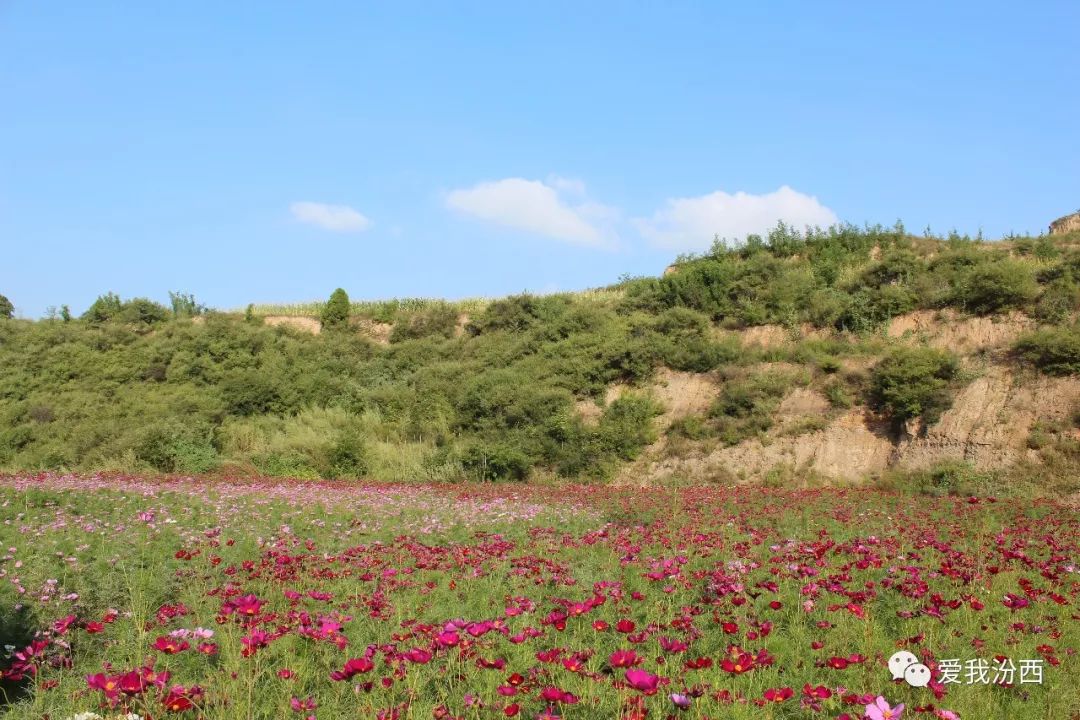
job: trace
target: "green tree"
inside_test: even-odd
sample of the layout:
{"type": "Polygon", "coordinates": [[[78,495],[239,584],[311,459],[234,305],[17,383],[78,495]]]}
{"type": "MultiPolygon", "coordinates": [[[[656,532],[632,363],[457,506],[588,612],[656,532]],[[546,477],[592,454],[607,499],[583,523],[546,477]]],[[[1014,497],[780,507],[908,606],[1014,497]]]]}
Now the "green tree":
{"type": "Polygon", "coordinates": [[[6,318],[10,319],[13,315],[14,311],[14,307],[10,300],[4,295],[0,294],[0,318],[6,318]]]}
{"type": "Polygon", "coordinates": [[[173,315],[178,318],[185,317],[194,317],[202,314],[206,311],[206,307],[197,302],[193,294],[189,293],[174,292],[170,291],[169,294],[173,315]]]}
{"type": "Polygon", "coordinates": [[[957,357],[945,351],[922,347],[898,349],[881,361],[873,370],[871,376],[871,398],[878,407],[886,412],[898,423],[920,416],[927,422],[935,422],[952,403],[952,385],[960,372],[957,357]]]}
{"type": "Polygon", "coordinates": [[[327,328],[336,328],[345,326],[348,321],[350,313],[350,300],[345,290],[341,288],[337,288],[331,295],[326,305],[323,310],[321,320],[323,326],[327,328]]]}
{"type": "Polygon", "coordinates": [[[121,312],[123,304],[119,296],[112,292],[99,296],[83,315],[81,318],[91,323],[100,323],[105,322],[117,316],[121,312]]]}

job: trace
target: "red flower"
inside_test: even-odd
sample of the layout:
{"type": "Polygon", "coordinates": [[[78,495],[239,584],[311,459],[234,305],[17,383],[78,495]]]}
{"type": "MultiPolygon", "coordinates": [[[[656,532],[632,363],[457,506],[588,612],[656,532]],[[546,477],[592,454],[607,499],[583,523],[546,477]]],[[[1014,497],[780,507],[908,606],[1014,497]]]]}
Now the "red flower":
{"type": "Polygon", "coordinates": [[[348,660],[341,671],[333,671],[330,676],[332,680],[339,681],[349,680],[357,674],[366,673],[373,669],[374,665],[370,659],[365,657],[361,658],[353,658],[348,660]]]}
{"type": "Polygon", "coordinates": [[[812,688],[809,684],[804,684],[802,692],[804,696],[810,699],[827,699],[832,696],[832,692],[827,687],[820,685],[812,688]]]}
{"type": "Polygon", "coordinates": [[[540,694],[540,698],[546,702],[550,703],[569,704],[573,704],[577,703],[579,699],[571,693],[554,686],[550,686],[543,689],[540,694]]]}
{"type": "Polygon", "coordinates": [[[185,640],[178,640],[175,638],[160,636],[155,640],[154,647],[159,651],[166,654],[175,654],[188,649],[191,645],[185,640]]]}
{"type": "Polygon", "coordinates": [[[773,688],[767,689],[764,693],[764,699],[769,702],[776,703],[780,703],[789,699],[794,695],[793,690],[789,687],[785,687],[781,688],[773,688]]]}
{"type": "Polygon", "coordinates": [[[638,664],[643,660],[632,650],[616,650],[609,658],[609,662],[612,667],[619,668],[629,668],[638,664]]]}
{"type": "Polygon", "coordinates": [[[203,693],[202,689],[198,686],[193,686],[189,689],[185,689],[183,686],[175,685],[169,692],[161,702],[170,712],[181,712],[192,709],[201,697],[203,693]]]}
{"type": "Polygon", "coordinates": [[[754,668],[755,662],[754,658],[750,653],[742,652],[733,657],[729,657],[724,659],[721,664],[723,670],[731,674],[741,674],[754,668]]]}

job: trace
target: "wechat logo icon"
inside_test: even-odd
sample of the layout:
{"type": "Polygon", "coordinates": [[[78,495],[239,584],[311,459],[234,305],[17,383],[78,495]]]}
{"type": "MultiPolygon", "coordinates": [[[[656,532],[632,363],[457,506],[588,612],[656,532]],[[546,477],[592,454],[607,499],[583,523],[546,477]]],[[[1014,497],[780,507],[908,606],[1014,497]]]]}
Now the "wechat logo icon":
{"type": "Polygon", "coordinates": [[[931,679],[931,671],[926,665],[919,663],[918,659],[913,653],[906,651],[898,651],[889,658],[888,665],[893,680],[904,679],[911,687],[926,687],[931,679]]]}

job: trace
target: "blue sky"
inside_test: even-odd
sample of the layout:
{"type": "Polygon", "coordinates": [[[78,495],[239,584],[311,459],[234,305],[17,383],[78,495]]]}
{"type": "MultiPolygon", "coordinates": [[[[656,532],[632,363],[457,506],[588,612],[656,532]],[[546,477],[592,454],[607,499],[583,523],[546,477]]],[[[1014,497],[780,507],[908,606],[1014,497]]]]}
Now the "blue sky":
{"type": "Polygon", "coordinates": [[[714,234],[738,236],[783,217],[799,225],[844,220],[987,234],[1043,231],[1050,220],[1080,207],[1080,66],[1074,51],[1080,3],[1056,3],[703,3],[559,2],[530,3],[64,2],[0,0],[0,288],[28,318],[66,302],[79,313],[102,291],[167,300],[168,290],[188,291],[214,307],[320,298],[342,285],[355,297],[495,295],[601,286],[624,274],[657,274],[678,252],[706,248],[714,234]]]}

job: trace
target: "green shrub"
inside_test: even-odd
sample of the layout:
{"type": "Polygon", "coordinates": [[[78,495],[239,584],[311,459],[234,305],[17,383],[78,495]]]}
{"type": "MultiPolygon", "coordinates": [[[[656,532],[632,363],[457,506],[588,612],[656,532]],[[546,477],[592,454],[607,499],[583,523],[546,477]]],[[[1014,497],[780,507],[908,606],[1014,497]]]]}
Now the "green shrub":
{"type": "Polygon", "coordinates": [[[920,416],[928,423],[932,423],[951,405],[953,384],[959,373],[958,359],[949,352],[929,348],[898,348],[877,364],[871,373],[871,399],[875,406],[888,414],[899,423],[920,416]]]}
{"type": "Polygon", "coordinates": [[[522,481],[527,478],[533,460],[510,442],[501,441],[475,441],[467,446],[462,456],[462,465],[470,474],[480,480],[489,481],[522,481]]]}
{"type": "Polygon", "coordinates": [[[1043,329],[1023,336],[1014,344],[1014,350],[1019,357],[1035,366],[1045,373],[1053,375],[1073,375],[1080,374],[1080,328],[1073,326],[1043,329]]]}
{"type": "Polygon", "coordinates": [[[691,338],[683,341],[668,340],[662,351],[662,358],[665,364],[672,369],[690,372],[704,373],[736,360],[742,351],[737,339],[721,342],[714,342],[704,338],[691,338]]]}
{"type": "Polygon", "coordinates": [[[843,409],[850,408],[853,404],[853,400],[845,384],[840,380],[835,378],[824,386],[824,395],[833,407],[843,409]]]}
{"type": "Polygon", "coordinates": [[[985,263],[977,266],[960,279],[956,292],[956,298],[962,309],[981,314],[987,314],[1011,308],[1022,308],[1035,299],[1040,292],[1032,271],[1025,265],[1013,261],[1003,260],[992,263],[985,263]]]}
{"type": "Polygon", "coordinates": [[[878,485],[884,489],[931,496],[954,495],[964,496],[977,495],[985,496],[997,494],[998,483],[993,474],[977,471],[971,464],[957,460],[943,461],[925,470],[888,473],[878,485]]]}
{"type": "Polygon", "coordinates": [[[185,317],[193,317],[204,314],[208,308],[197,302],[193,294],[189,293],[173,292],[169,292],[171,306],[174,317],[180,318],[185,317]]]}
{"type": "Polygon", "coordinates": [[[479,317],[471,321],[473,332],[484,333],[496,331],[523,332],[535,326],[550,322],[563,315],[567,310],[571,302],[569,298],[563,295],[535,296],[526,293],[490,303],[479,317]]]}
{"type": "Polygon", "coordinates": [[[647,396],[633,393],[627,393],[610,403],[601,417],[599,427],[604,452],[623,460],[633,460],[647,444],[656,440],[656,434],[651,421],[661,410],[657,403],[647,396]]]}
{"type": "Polygon", "coordinates": [[[351,309],[349,298],[345,290],[340,287],[334,290],[322,311],[321,320],[323,327],[334,329],[345,327],[348,323],[351,309]]]}
{"type": "Polygon", "coordinates": [[[852,294],[846,308],[840,315],[836,325],[838,329],[861,333],[876,330],[892,318],[917,308],[917,296],[912,288],[902,285],[885,285],[880,287],[862,288],[852,294]]]}
{"type": "Polygon", "coordinates": [[[105,322],[119,315],[122,308],[122,302],[119,296],[114,293],[110,292],[100,296],[96,299],[82,316],[82,319],[92,323],[100,323],[105,322]]]}
{"type": "Polygon", "coordinates": [[[433,337],[451,338],[455,334],[459,315],[456,309],[447,303],[437,303],[423,310],[407,315],[402,314],[395,322],[389,339],[392,344],[406,340],[433,337]]]}
{"type": "Polygon", "coordinates": [[[145,298],[136,298],[124,302],[118,314],[114,316],[116,320],[127,323],[141,325],[153,325],[167,320],[170,316],[170,312],[167,308],[160,304],[145,298]]]}
{"type": "Polygon", "coordinates": [[[221,393],[230,414],[241,416],[283,412],[291,408],[287,398],[291,389],[279,379],[255,369],[238,369],[227,374],[221,381],[221,393]]]}
{"type": "Polygon", "coordinates": [[[274,477],[282,477],[313,480],[319,479],[321,475],[313,466],[312,459],[306,455],[299,452],[290,452],[288,453],[272,453],[256,456],[253,460],[256,467],[261,474],[274,477]]]}
{"type": "Polygon", "coordinates": [[[692,440],[703,440],[713,435],[714,431],[705,418],[695,415],[692,415],[681,418],[679,418],[672,422],[667,431],[669,435],[686,438],[692,440]]]}
{"type": "Polygon", "coordinates": [[[1045,323],[1060,323],[1068,319],[1070,315],[1080,304],[1080,286],[1075,281],[1065,278],[1059,278],[1045,287],[1036,305],[1034,313],[1035,317],[1045,323]]]}
{"type": "Polygon", "coordinates": [[[716,432],[726,445],[735,445],[745,439],[764,433],[773,426],[773,414],[781,399],[793,385],[793,378],[783,373],[770,372],[755,375],[745,379],[729,381],[724,384],[718,397],[708,412],[716,432]]]}
{"type": "Polygon", "coordinates": [[[184,424],[178,421],[163,421],[152,425],[142,433],[135,451],[136,458],[161,472],[174,473],[204,473],[218,466],[218,455],[212,443],[212,434],[209,428],[199,424],[184,424]]]}
{"type": "Polygon", "coordinates": [[[328,476],[332,478],[346,478],[357,479],[362,477],[367,473],[369,465],[368,454],[365,442],[357,431],[350,429],[340,433],[327,452],[328,476]]]}
{"type": "Polygon", "coordinates": [[[0,319],[9,319],[13,317],[14,311],[14,307],[10,300],[4,295],[0,294],[0,319]]]}

